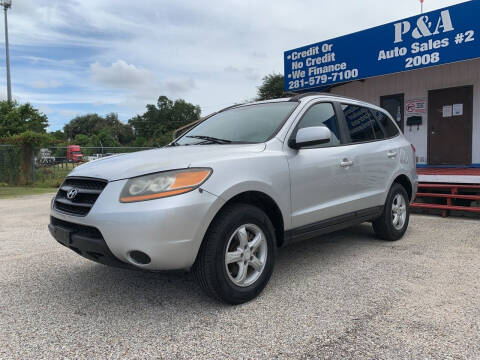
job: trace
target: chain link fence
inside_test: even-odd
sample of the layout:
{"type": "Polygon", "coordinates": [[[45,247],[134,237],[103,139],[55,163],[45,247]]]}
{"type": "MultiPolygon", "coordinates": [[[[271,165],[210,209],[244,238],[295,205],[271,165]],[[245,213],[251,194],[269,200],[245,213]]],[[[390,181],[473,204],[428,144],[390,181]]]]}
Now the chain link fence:
{"type": "Polygon", "coordinates": [[[0,183],[15,184],[19,182],[21,171],[21,148],[16,146],[6,145],[0,145],[0,183]]]}
{"type": "MultiPolygon", "coordinates": [[[[54,187],[58,187],[64,179],[73,168],[87,162],[109,157],[114,155],[135,152],[144,150],[153,149],[149,147],[81,147],[76,145],[64,147],[47,147],[36,150],[31,157],[31,165],[32,167],[30,183],[41,186],[54,187]]],[[[0,184],[3,183],[17,185],[22,173],[22,151],[21,147],[6,145],[0,145],[0,184]]]]}

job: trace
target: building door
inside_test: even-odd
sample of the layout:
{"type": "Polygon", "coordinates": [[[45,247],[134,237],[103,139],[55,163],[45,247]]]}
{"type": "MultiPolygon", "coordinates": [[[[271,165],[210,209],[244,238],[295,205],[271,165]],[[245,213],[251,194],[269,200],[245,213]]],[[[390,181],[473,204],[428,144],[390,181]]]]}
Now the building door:
{"type": "Polygon", "coordinates": [[[473,86],[463,86],[461,87],[449,88],[429,91],[428,102],[428,165],[471,165],[472,161],[472,124],[473,102],[473,86]]]}
{"type": "Polygon", "coordinates": [[[380,101],[380,106],[384,109],[388,111],[399,127],[403,133],[404,127],[404,94],[398,94],[394,95],[381,96],[380,101]]]}

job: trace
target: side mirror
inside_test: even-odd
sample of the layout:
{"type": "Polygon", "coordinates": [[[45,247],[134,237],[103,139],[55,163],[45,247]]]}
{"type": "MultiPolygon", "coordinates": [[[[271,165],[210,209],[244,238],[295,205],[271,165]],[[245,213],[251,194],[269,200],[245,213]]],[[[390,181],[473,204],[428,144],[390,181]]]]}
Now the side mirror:
{"type": "Polygon", "coordinates": [[[323,144],[330,142],[331,138],[331,131],[327,127],[323,126],[316,126],[314,127],[308,127],[299,129],[297,133],[295,138],[290,139],[288,144],[291,148],[296,149],[323,144]]]}

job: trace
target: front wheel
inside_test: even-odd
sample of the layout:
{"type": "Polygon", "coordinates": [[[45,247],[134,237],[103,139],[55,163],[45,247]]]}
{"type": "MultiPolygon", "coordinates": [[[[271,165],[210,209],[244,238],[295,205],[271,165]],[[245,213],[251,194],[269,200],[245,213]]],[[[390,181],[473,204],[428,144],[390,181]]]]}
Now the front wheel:
{"type": "Polygon", "coordinates": [[[372,225],[375,232],[378,237],[385,240],[394,241],[399,239],[403,236],[407,229],[409,221],[409,200],[408,195],[403,186],[397,183],[394,183],[391,188],[387,197],[383,212],[381,216],[373,221],[372,225]]]}
{"type": "Polygon", "coordinates": [[[255,298],[263,289],[269,280],[273,270],[276,246],[275,233],[272,223],[266,214],[259,208],[246,204],[233,204],[222,210],[210,227],[203,242],[193,269],[196,276],[202,288],[210,295],[222,301],[232,304],[240,304],[255,298]]]}

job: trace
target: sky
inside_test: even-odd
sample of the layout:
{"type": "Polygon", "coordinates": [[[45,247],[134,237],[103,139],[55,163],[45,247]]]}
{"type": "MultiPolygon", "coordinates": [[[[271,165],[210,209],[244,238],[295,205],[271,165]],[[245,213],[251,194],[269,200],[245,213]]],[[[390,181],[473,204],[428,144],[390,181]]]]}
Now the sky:
{"type": "MultiPolygon", "coordinates": [[[[154,104],[161,94],[173,99],[181,98],[200,106],[204,115],[236,103],[253,99],[264,76],[271,73],[283,73],[283,51],[288,50],[419,14],[420,8],[419,0],[235,0],[138,0],[134,1],[114,0],[13,0],[8,14],[13,99],[21,103],[30,102],[49,117],[49,131],[59,130],[75,116],[90,113],[106,114],[115,111],[123,122],[145,111],[145,104],[154,104]]],[[[0,71],[0,98],[6,98],[4,35],[1,29],[0,71]]],[[[462,0],[424,0],[424,11],[429,11],[462,2],[462,0]]]]}

